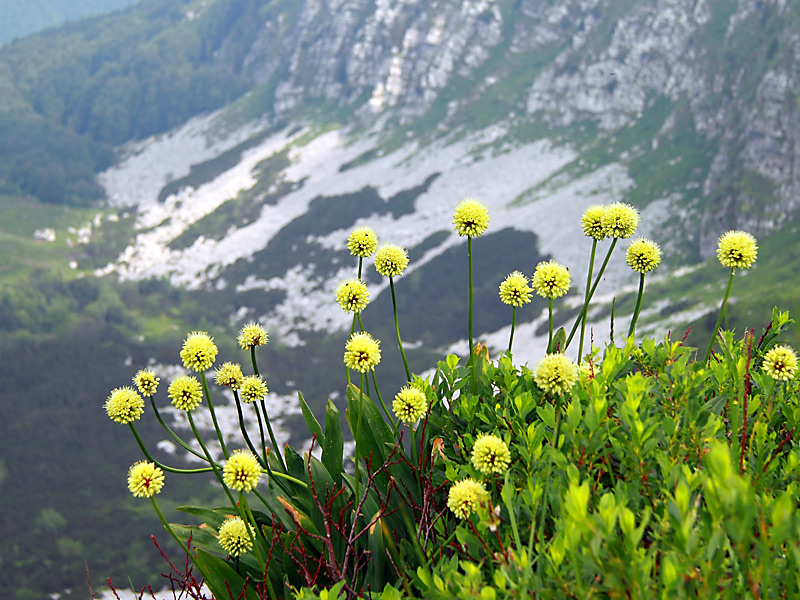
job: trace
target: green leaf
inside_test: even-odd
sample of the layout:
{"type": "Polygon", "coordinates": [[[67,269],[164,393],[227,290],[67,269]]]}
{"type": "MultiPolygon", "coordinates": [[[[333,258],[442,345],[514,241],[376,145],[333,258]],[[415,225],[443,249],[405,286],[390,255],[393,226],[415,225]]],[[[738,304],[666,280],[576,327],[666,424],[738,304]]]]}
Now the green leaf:
{"type": "Polygon", "coordinates": [[[338,485],[342,485],[343,457],[343,441],[341,432],[340,413],[332,401],[329,399],[326,407],[325,428],[325,435],[322,445],[322,462],[326,469],[333,479],[338,485]]]}
{"type": "Polygon", "coordinates": [[[558,352],[564,352],[565,347],[566,343],[566,333],[564,327],[560,327],[554,334],[551,342],[548,346],[547,353],[550,354],[558,352]]]}
{"type": "MultiPolygon", "coordinates": [[[[197,549],[194,560],[203,573],[205,582],[217,600],[238,600],[246,585],[245,580],[226,562],[220,558],[202,549],[197,549]]],[[[247,586],[244,598],[248,600],[259,600],[253,587],[247,586]]]]}
{"type": "Polygon", "coordinates": [[[312,436],[315,435],[321,444],[324,437],[323,431],[319,423],[313,414],[313,413],[307,404],[301,392],[298,391],[299,404],[304,418],[312,436]]]}

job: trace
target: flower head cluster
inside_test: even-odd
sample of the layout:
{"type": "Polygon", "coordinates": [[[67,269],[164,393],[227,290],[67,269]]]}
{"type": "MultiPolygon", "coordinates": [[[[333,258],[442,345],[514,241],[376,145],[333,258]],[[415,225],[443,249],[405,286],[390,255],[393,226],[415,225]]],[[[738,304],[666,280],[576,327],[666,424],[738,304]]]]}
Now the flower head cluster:
{"type": "Polygon", "coordinates": [[[360,312],[364,310],[369,302],[370,295],[365,283],[358,279],[351,279],[340,282],[336,290],[336,299],[342,309],[346,312],[360,312]]]}
{"type": "Polygon", "coordinates": [[[653,270],[659,265],[661,258],[660,247],[654,242],[645,238],[640,238],[631,243],[626,252],[626,262],[633,270],[641,274],[645,274],[653,270]]]}
{"type": "Polygon", "coordinates": [[[367,258],[373,254],[377,248],[378,240],[376,232],[371,227],[358,227],[351,232],[348,238],[347,247],[351,254],[360,258],[367,258]]]}
{"type": "Polygon", "coordinates": [[[268,392],[267,384],[259,375],[252,375],[244,378],[240,387],[240,393],[243,402],[248,403],[264,400],[268,392]]]}
{"type": "Polygon", "coordinates": [[[578,379],[579,373],[578,367],[567,357],[564,354],[558,353],[548,354],[537,364],[534,373],[534,381],[539,387],[547,392],[555,394],[563,394],[569,392],[578,379]]]}
{"type": "Polygon", "coordinates": [[[480,237],[488,227],[490,219],[488,209],[485,205],[477,200],[470,198],[465,198],[456,206],[452,223],[453,223],[459,236],[480,237]]]}
{"type": "Polygon", "coordinates": [[[133,381],[140,393],[144,396],[152,396],[156,393],[160,380],[153,371],[141,369],[133,376],[133,381]]]}
{"type": "Polygon", "coordinates": [[[128,488],[135,497],[143,497],[148,498],[153,496],[161,491],[164,485],[165,480],[163,471],[153,463],[144,460],[135,463],[129,468],[128,475],[128,488]]]}
{"type": "Polygon", "coordinates": [[[499,287],[499,293],[501,301],[514,307],[519,307],[530,302],[532,290],[528,283],[528,278],[519,271],[514,271],[508,275],[499,287]]]}
{"type": "Polygon", "coordinates": [[[483,484],[471,478],[465,478],[453,485],[450,489],[448,496],[448,507],[459,519],[466,519],[478,506],[486,497],[487,493],[483,484]]]}
{"type": "Polygon", "coordinates": [[[533,289],[542,297],[552,299],[557,298],[567,293],[569,289],[571,279],[569,271],[566,267],[552,260],[545,262],[540,262],[537,266],[533,275],[532,282],[533,289]]]}
{"type": "Polygon", "coordinates": [[[378,249],[375,255],[375,267],[378,273],[385,277],[395,277],[401,275],[408,265],[409,261],[406,249],[397,245],[391,244],[382,244],[378,249]]]}
{"type": "Polygon", "coordinates": [[[215,371],[215,381],[217,385],[222,386],[229,387],[235,390],[240,388],[244,379],[240,364],[235,363],[225,362],[215,371]]]}
{"type": "Polygon", "coordinates": [[[497,474],[502,473],[507,470],[511,460],[511,455],[508,447],[504,441],[497,436],[490,434],[480,434],[474,445],[471,456],[471,462],[476,469],[485,475],[497,474]]]}
{"type": "Polygon", "coordinates": [[[218,349],[213,340],[206,332],[195,331],[189,334],[184,342],[180,355],[184,365],[188,369],[198,372],[202,372],[211,367],[218,353],[218,349]]]}
{"type": "Polygon", "coordinates": [[[235,450],[223,466],[223,481],[230,488],[239,491],[249,492],[256,487],[261,475],[261,468],[255,456],[250,452],[246,450],[235,450]]]}
{"type": "Polygon", "coordinates": [[[268,342],[269,338],[267,333],[263,326],[256,323],[248,323],[241,328],[237,340],[240,347],[245,350],[264,345],[268,342]]]}
{"type": "Polygon", "coordinates": [[[232,557],[236,557],[243,553],[249,552],[253,546],[253,539],[255,532],[253,527],[245,523],[239,516],[228,518],[223,522],[218,531],[218,540],[220,545],[227,554],[232,557]]]}
{"type": "Polygon", "coordinates": [[[365,373],[375,368],[381,359],[380,342],[372,337],[369,333],[363,332],[357,332],[352,334],[345,346],[344,362],[347,367],[360,372],[365,373]]]}
{"type": "Polygon", "coordinates": [[[188,412],[194,410],[201,403],[203,394],[200,382],[193,376],[182,375],[175,378],[171,383],[168,389],[168,395],[173,405],[177,408],[188,412]]]}
{"type": "Polygon", "coordinates": [[[591,205],[583,212],[581,223],[585,235],[599,241],[606,237],[606,230],[603,225],[603,217],[606,207],[602,205],[591,205]]]}
{"type": "Polygon", "coordinates": [[[625,203],[619,202],[605,206],[602,218],[602,225],[606,237],[621,238],[629,238],[635,233],[639,220],[639,213],[635,208],[625,203]]]}
{"type": "Polygon", "coordinates": [[[761,369],[772,378],[779,381],[789,381],[794,377],[797,370],[797,356],[793,349],[784,345],[774,347],[767,352],[762,363],[761,369]]]}
{"type": "Polygon", "coordinates": [[[719,239],[717,253],[718,258],[723,267],[734,269],[742,269],[751,267],[756,260],[757,256],[757,243],[755,237],[749,233],[742,231],[735,230],[726,232],[719,239]]]}
{"type": "Polygon", "coordinates": [[[121,424],[129,424],[138,420],[142,415],[144,411],[144,401],[140,395],[130,387],[126,386],[125,387],[117,388],[112,391],[106,401],[104,406],[110,419],[121,424]]]}
{"type": "Polygon", "coordinates": [[[404,386],[396,396],[392,405],[393,411],[399,420],[409,425],[415,423],[425,415],[428,409],[428,402],[425,393],[417,387],[413,386],[404,386]]]}

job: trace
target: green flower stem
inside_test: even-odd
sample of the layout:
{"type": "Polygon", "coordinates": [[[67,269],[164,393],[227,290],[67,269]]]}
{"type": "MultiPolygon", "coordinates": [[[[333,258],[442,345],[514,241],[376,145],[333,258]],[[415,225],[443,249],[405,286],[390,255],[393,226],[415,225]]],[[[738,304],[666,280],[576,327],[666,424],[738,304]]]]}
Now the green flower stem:
{"type": "Polygon", "coordinates": [[[177,535],[171,527],[165,518],[154,496],[150,497],[154,509],[163,525],[168,532],[176,541],[183,550],[188,552],[188,547],[177,535]]]}
{"type": "Polygon", "coordinates": [[[278,457],[280,463],[284,471],[288,470],[287,469],[282,454],[278,445],[272,429],[271,424],[266,408],[265,401],[261,400],[260,402],[261,408],[263,412],[269,436],[274,449],[278,457]]]}
{"type": "MultiPolygon", "coordinates": [[[[282,455],[276,442],[269,417],[266,408],[265,402],[261,399],[260,403],[264,416],[269,436],[275,452],[278,457],[282,467],[286,471],[286,466],[282,455]]],[[[251,361],[255,375],[260,377],[260,373],[258,369],[255,352],[255,348],[254,346],[250,348],[251,352],[251,361]]],[[[262,432],[262,446],[264,445],[263,430],[262,432]]],[[[261,425],[260,419],[259,424],[261,425]]]]}
{"type": "Polygon", "coordinates": [[[239,503],[238,505],[240,516],[245,522],[251,524],[256,533],[252,532],[249,527],[245,528],[252,543],[256,558],[260,564],[264,561],[255,536],[259,534],[266,542],[263,532],[256,521],[253,514],[248,505],[244,491],[240,489],[239,496],[239,503]]]}
{"type": "Polygon", "coordinates": [[[192,430],[205,455],[207,460],[212,467],[215,474],[227,496],[232,506],[237,506],[230,491],[225,483],[221,474],[220,466],[214,462],[194,423],[191,412],[187,412],[187,416],[192,430]]]}
{"type": "Polygon", "coordinates": [[[266,447],[266,442],[263,424],[260,412],[257,404],[253,403],[252,405],[256,415],[259,427],[261,445],[263,456],[264,464],[268,464],[267,460],[266,447]]]}
{"type": "Polygon", "coordinates": [[[361,373],[360,379],[358,413],[355,436],[354,461],[354,496],[357,500],[359,497],[360,471],[359,464],[360,459],[359,452],[359,442],[363,411],[362,405],[363,391],[365,380],[364,373],[361,373]]]}
{"type": "Polygon", "coordinates": [[[716,323],[714,328],[704,357],[703,362],[708,362],[714,345],[716,340],[717,334],[720,328],[725,312],[735,274],[735,268],[733,268],[730,275],[724,297],[716,323]]]}
{"type": "Polygon", "coordinates": [[[588,313],[588,305],[600,281],[614,249],[618,241],[618,238],[614,238],[610,246],[603,263],[587,296],[582,309],[577,319],[574,324],[565,344],[564,350],[565,352],[573,338],[581,321],[584,320],[584,326],[588,313]]]}
{"type": "Polygon", "coordinates": [[[411,382],[412,379],[406,356],[404,351],[400,334],[397,312],[397,307],[396,296],[392,277],[389,277],[390,286],[393,305],[394,320],[397,339],[400,351],[403,361],[407,378],[407,381],[411,382]]]}
{"type": "Polygon", "coordinates": [[[473,351],[473,271],[472,248],[472,237],[467,235],[468,247],[468,296],[468,326],[469,348],[469,355],[471,355],[473,351]]]}
{"type": "Polygon", "coordinates": [[[640,313],[644,292],[645,273],[641,273],[640,278],[638,294],[637,299],[628,333],[628,337],[635,334],[635,327],[640,313]]]}
{"type": "Polygon", "coordinates": [[[220,427],[219,427],[207,382],[204,371],[200,373],[204,394],[206,398],[213,423],[221,449],[225,458],[229,458],[229,454],[225,445],[220,427]]]}
{"type": "Polygon", "coordinates": [[[307,483],[292,476],[286,473],[282,473],[278,471],[271,471],[272,475],[286,480],[307,489],[308,487],[307,483]]]}
{"type": "Polygon", "coordinates": [[[393,430],[395,437],[397,437],[398,430],[397,429],[397,424],[382,399],[381,395],[379,391],[375,370],[372,368],[371,373],[376,395],[377,395],[380,404],[393,430]]]}
{"type": "Polygon", "coordinates": [[[358,268],[358,277],[356,277],[360,280],[362,276],[363,257],[359,257],[358,268]]]}
{"type": "MultiPolygon", "coordinates": [[[[591,285],[597,245],[597,239],[593,237],[593,240],[586,285],[584,300],[584,306],[588,305],[589,299],[589,293],[591,285]]],[[[580,320],[581,324],[581,328],[579,341],[578,362],[580,363],[583,351],[585,332],[586,320],[585,317],[580,320]]]]}
{"type": "Polygon", "coordinates": [[[553,299],[548,297],[548,311],[549,323],[548,346],[548,352],[552,344],[553,334],[553,299]]]}
{"type": "Polygon", "coordinates": [[[517,307],[513,305],[512,310],[512,320],[510,336],[508,348],[508,352],[511,353],[512,347],[515,328],[516,315],[516,311],[517,307]]]}
{"type": "Polygon", "coordinates": [[[257,489],[252,489],[253,492],[270,512],[273,515],[277,515],[279,514],[272,505],[257,489]]]}
{"type": "MultiPolygon", "coordinates": [[[[147,459],[158,467],[167,472],[184,474],[203,473],[212,471],[213,467],[207,467],[195,469],[181,469],[170,467],[161,463],[152,456],[145,446],[133,423],[129,423],[129,426],[140,448],[147,459]]],[[[204,460],[206,457],[201,456],[204,460]]]]}
{"type": "Polygon", "coordinates": [[[164,421],[159,412],[154,400],[153,396],[150,396],[150,401],[155,415],[162,427],[170,436],[174,441],[187,451],[199,458],[204,460],[205,456],[190,446],[175,433],[164,421]]]}
{"type": "MultiPolygon", "coordinates": [[[[251,441],[247,432],[245,425],[241,403],[237,390],[233,390],[233,393],[237,410],[240,429],[247,445],[250,450],[260,461],[261,459],[258,452],[251,441]]],[[[264,457],[264,463],[261,465],[266,468],[266,457],[264,457]]]]}

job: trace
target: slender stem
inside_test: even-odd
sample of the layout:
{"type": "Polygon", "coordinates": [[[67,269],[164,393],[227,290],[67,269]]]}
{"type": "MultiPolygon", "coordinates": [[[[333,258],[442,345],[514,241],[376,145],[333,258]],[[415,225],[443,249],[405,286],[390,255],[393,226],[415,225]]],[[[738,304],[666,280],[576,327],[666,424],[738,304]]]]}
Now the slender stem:
{"type": "Polygon", "coordinates": [[[154,397],[150,395],[150,400],[155,416],[161,425],[174,441],[186,450],[197,457],[205,460],[205,456],[190,446],[183,440],[166,424],[161,416],[155,403],[154,397]]]}
{"type": "Polygon", "coordinates": [[[641,272],[640,277],[638,294],[637,299],[629,329],[628,336],[634,335],[635,331],[635,327],[638,320],[644,293],[644,288],[645,274],[641,272]]]}
{"type": "Polygon", "coordinates": [[[472,237],[467,235],[468,247],[468,264],[469,278],[468,301],[468,326],[469,348],[469,353],[471,356],[473,349],[473,272],[472,249],[472,237]]]}
{"type": "Polygon", "coordinates": [[[251,532],[250,527],[245,528],[251,541],[257,559],[259,563],[263,561],[263,559],[255,537],[259,533],[264,540],[264,535],[254,517],[247,502],[244,491],[240,489],[239,496],[239,507],[240,517],[243,517],[244,522],[252,525],[253,529],[251,532]]]}
{"type": "Polygon", "coordinates": [[[266,465],[267,464],[266,443],[263,424],[260,412],[256,403],[252,403],[258,422],[261,442],[261,446],[263,455],[263,459],[266,465]]]}
{"type": "MultiPolygon", "coordinates": [[[[593,237],[593,240],[586,285],[584,300],[584,306],[588,305],[589,299],[589,293],[591,285],[597,245],[598,240],[593,237]]],[[[585,336],[586,317],[586,313],[584,310],[581,322],[581,326],[579,342],[578,361],[580,364],[582,355],[585,336]]]]}
{"type": "Polygon", "coordinates": [[[732,269],[718,317],[714,328],[712,332],[711,338],[704,357],[703,362],[708,362],[724,315],[735,274],[735,268],[732,269]]]}
{"type": "Polygon", "coordinates": [[[363,412],[362,401],[365,376],[361,372],[359,392],[358,413],[355,436],[354,461],[354,497],[359,498],[360,469],[359,464],[360,459],[359,452],[359,446],[360,432],[363,412]]]}
{"type": "Polygon", "coordinates": [[[548,338],[548,352],[550,352],[552,343],[553,335],[553,298],[548,298],[549,333],[548,338]]]}
{"type": "Polygon", "coordinates": [[[360,280],[362,276],[363,257],[359,257],[358,270],[358,279],[360,280]]]}
{"type": "MultiPolygon", "coordinates": [[[[241,403],[237,390],[233,390],[233,393],[237,410],[240,429],[248,447],[253,454],[261,461],[261,459],[258,452],[251,441],[247,432],[245,425],[241,403]]],[[[262,466],[266,467],[266,459],[265,457],[262,466]]]]}
{"type": "Polygon", "coordinates": [[[138,445],[147,459],[158,467],[165,471],[173,473],[181,473],[185,474],[192,473],[200,473],[209,472],[214,469],[210,467],[206,467],[197,469],[181,469],[170,467],[161,463],[154,458],[146,448],[133,423],[129,423],[130,428],[138,445]]]}
{"type": "Polygon", "coordinates": [[[251,363],[253,368],[254,374],[260,376],[260,373],[257,364],[255,350],[255,346],[251,346],[250,351],[251,359],[251,363]]]}
{"type": "Polygon", "coordinates": [[[411,374],[401,340],[397,311],[396,295],[393,283],[393,278],[389,277],[390,286],[393,305],[394,320],[397,339],[400,351],[404,365],[407,378],[409,382],[412,380],[411,374]]]}
{"type": "Polygon", "coordinates": [[[508,352],[511,353],[512,347],[515,328],[516,314],[517,307],[513,305],[512,310],[512,320],[511,329],[508,348],[508,352]]]}
{"type": "Polygon", "coordinates": [[[260,405],[264,414],[264,419],[267,427],[268,433],[275,452],[284,471],[287,471],[286,466],[282,455],[279,447],[276,440],[266,408],[265,401],[260,399],[260,405]]]}
{"type": "Polygon", "coordinates": [[[582,319],[586,319],[588,315],[588,305],[600,281],[614,249],[619,239],[614,237],[604,260],[586,299],[578,318],[575,322],[565,344],[564,350],[565,352],[573,338],[582,319]]]}
{"type": "Polygon", "coordinates": [[[187,545],[182,542],[177,535],[168,523],[160,509],[154,495],[150,497],[153,506],[157,514],[163,525],[168,532],[176,541],[182,549],[188,552],[187,545]]]}
{"type": "Polygon", "coordinates": [[[392,427],[395,437],[397,436],[397,425],[394,419],[382,399],[381,395],[379,391],[375,370],[372,368],[371,373],[376,395],[377,395],[380,404],[389,421],[389,422],[392,427]]]}
{"type": "Polygon", "coordinates": [[[186,413],[192,430],[205,455],[207,460],[212,467],[215,474],[230,501],[232,506],[237,506],[228,488],[225,484],[218,464],[214,462],[195,425],[190,411],[186,413]]]}
{"type": "Polygon", "coordinates": [[[219,427],[207,382],[204,372],[200,372],[204,394],[206,398],[214,427],[223,454],[226,459],[230,456],[225,445],[220,427],[219,427]]]}
{"type": "Polygon", "coordinates": [[[286,480],[291,482],[304,488],[308,487],[307,483],[292,476],[288,474],[277,471],[269,471],[274,476],[279,477],[286,480]]]}

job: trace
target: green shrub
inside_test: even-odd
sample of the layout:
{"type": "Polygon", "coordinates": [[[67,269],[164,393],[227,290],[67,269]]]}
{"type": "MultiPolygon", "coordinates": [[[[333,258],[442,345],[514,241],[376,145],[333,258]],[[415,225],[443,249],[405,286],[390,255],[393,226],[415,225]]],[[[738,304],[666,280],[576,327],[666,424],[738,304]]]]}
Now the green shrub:
{"type": "MultiPolygon", "coordinates": [[[[238,343],[250,356],[253,375],[245,376],[240,365],[225,363],[216,370],[216,384],[229,387],[240,416],[242,439],[225,441],[219,428],[205,372],[215,363],[218,351],[208,333],[192,332],[180,353],[186,369],[198,373],[173,380],[167,395],[185,412],[196,440],[185,442],[162,422],[172,439],[207,465],[188,471],[160,464],[140,440],[135,425],[148,399],[159,421],[155,374],[141,370],[134,379],[142,395],[129,388],[116,388],[105,405],[111,419],[129,426],[146,457],[128,472],[133,495],[149,497],[168,531],[189,555],[216,599],[400,597],[449,598],[786,598],[800,595],[800,525],[796,517],[800,452],[793,441],[800,416],[795,352],[778,341],[792,320],[777,309],[759,338],[751,329],[740,338],[723,330],[711,341],[705,360],[681,341],[645,339],[636,344],[633,333],[643,298],[645,275],[661,260],[657,245],[647,242],[645,262],[628,252],[628,262],[640,275],[639,294],[626,339],[580,353],[577,365],[565,353],[579,328],[582,345],[587,306],[618,240],[633,235],[639,215],[625,204],[590,208],[584,216],[584,229],[593,242],[584,302],[571,331],[552,331],[552,303],[570,284],[568,271],[555,263],[539,265],[530,290],[525,276],[515,271],[500,296],[513,309],[509,349],[492,360],[486,347],[472,342],[472,250],[489,222],[481,204],[471,201],[457,207],[454,223],[469,243],[468,359],[449,354],[426,379],[412,373],[389,407],[379,389],[380,348],[356,311],[344,356],[347,383],[344,433],[339,408],[329,400],[320,424],[300,394],[298,400],[312,439],[310,452],[277,447],[264,401],[267,385],[258,372],[257,348],[267,342],[266,332],[255,323],[243,327],[238,343]],[[203,521],[203,526],[168,524],[155,498],[165,481],[164,473],[206,472],[217,478],[231,503],[223,508],[185,507],[179,509],[203,521]],[[532,368],[514,362],[512,343],[516,308],[529,301],[533,290],[549,300],[550,318],[549,352],[532,368]],[[192,415],[200,403],[208,405],[215,428],[218,459],[195,427],[192,415]],[[593,280],[595,250],[605,237],[613,238],[603,263],[593,280]],[[242,410],[255,410],[259,425],[258,435],[245,427],[242,410]],[[354,440],[352,457],[344,453],[345,437],[354,440]]],[[[720,245],[720,262],[732,271],[720,313],[721,322],[736,269],[749,268],[756,259],[755,240],[738,232],[720,245]]],[[[393,282],[409,264],[403,248],[391,244],[378,248],[376,263],[392,289],[395,333],[405,363],[393,282]]],[[[351,237],[351,253],[359,258],[358,275],[376,247],[369,230],[360,227],[351,237]]],[[[365,307],[365,285],[340,285],[336,299],[344,308],[365,307]]],[[[188,595],[200,598],[199,587],[186,585],[188,595]]]]}

